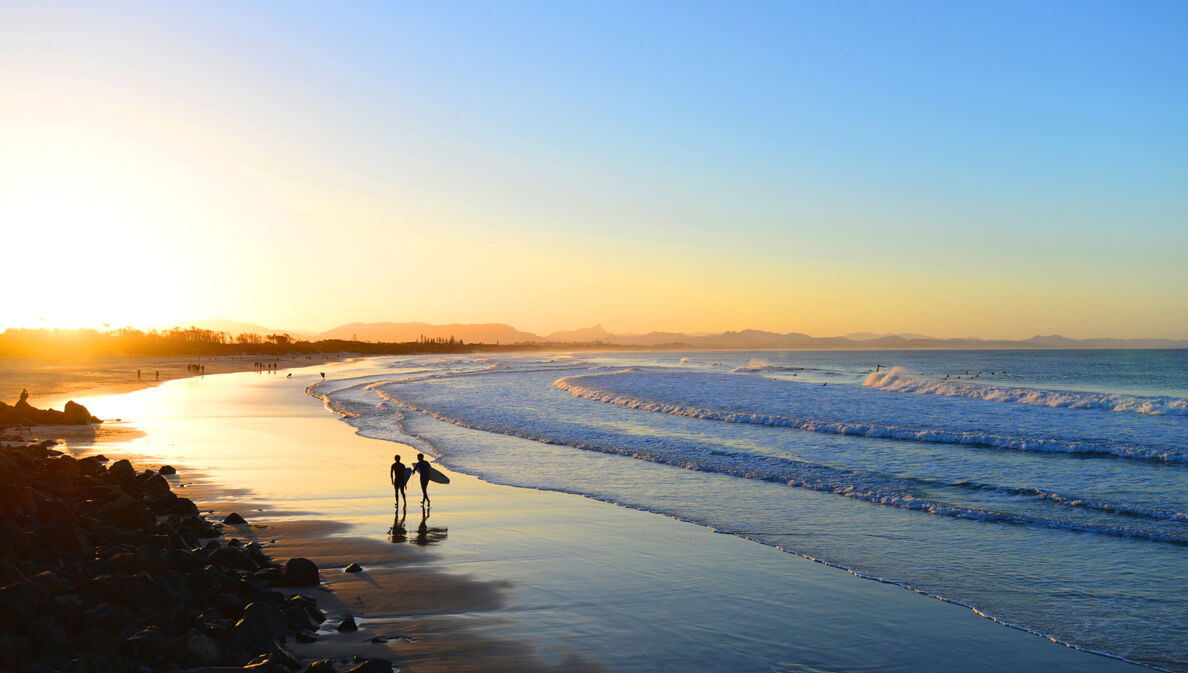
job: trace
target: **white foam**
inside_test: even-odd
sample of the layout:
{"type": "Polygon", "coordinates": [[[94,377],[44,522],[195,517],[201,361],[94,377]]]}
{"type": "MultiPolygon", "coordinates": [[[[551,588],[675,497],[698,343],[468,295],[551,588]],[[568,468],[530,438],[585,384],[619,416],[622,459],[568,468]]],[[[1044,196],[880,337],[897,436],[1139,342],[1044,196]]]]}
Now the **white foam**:
{"type": "Polygon", "coordinates": [[[641,410],[725,422],[784,427],[813,432],[936,443],[981,446],[1022,451],[1034,451],[1089,455],[1106,455],[1124,458],[1169,462],[1188,462],[1188,455],[1138,446],[1096,444],[1092,442],[1045,438],[1013,437],[984,432],[882,425],[857,422],[842,422],[759,413],[718,410],[638,398],[613,392],[606,392],[579,385],[573,381],[578,377],[564,377],[554,382],[555,387],[579,398],[641,410]]]}
{"type": "Polygon", "coordinates": [[[950,397],[964,397],[988,401],[1016,403],[1057,408],[1088,409],[1156,415],[1188,415],[1188,400],[1170,397],[1148,397],[1100,393],[1005,387],[954,381],[910,377],[901,366],[889,370],[870,374],[862,385],[867,387],[888,391],[917,394],[927,394],[950,397]]]}

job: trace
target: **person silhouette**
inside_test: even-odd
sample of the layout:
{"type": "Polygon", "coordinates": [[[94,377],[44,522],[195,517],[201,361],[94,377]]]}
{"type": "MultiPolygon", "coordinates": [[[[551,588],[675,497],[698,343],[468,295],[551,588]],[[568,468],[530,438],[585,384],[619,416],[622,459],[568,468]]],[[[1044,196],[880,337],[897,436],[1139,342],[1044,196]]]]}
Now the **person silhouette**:
{"type": "Polygon", "coordinates": [[[429,482],[429,464],[424,458],[423,454],[417,453],[417,461],[413,466],[413,471],[420,474],[420,481],[422,492],[422,506],[424,507],[431,504],[427,491],[427,486],[429,482]]]}
{"type": "Polygon", "coordinates": [[[320,373],[322,380],[325,380],[325,372],[320,372],[320,373]]]}
{"type": "Polygon", "coordinates": [[[405,490],[407,479],[406,466],[401,462],[401,458],[398,454],[394,456],[394,462],[390,468],[390,478],[394,487],[395,497],[395,505],[398,509],[400,505],[401,496],[404,496],[405,508],[407,508],[407,497],[405,490]]]}

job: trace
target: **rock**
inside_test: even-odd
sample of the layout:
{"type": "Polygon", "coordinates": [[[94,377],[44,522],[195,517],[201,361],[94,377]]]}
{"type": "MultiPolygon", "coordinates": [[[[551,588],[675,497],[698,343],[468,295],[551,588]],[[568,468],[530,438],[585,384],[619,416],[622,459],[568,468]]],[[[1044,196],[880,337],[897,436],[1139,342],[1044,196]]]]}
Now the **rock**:
{"type": "Polygon", "coordinates": [[[286,621],[289,629],[296,632],[305,631],[316,631],[318,624],[311,617],[306,609],[302,606],[295,605],[291,605],[285,609],[286,621]]]}
{"type": "Polygon", "coordinates": [[[256,571],[260,566],[246,553],[242,550],[230,547],[222,547],[210,556],[213,563],[241,570],[256,571]]]}
{"type": "Polygon", "coordinates": [[[122,495],[115,501],[101,507],[98,512],[100,519],[107,521],[123,529],[130,530],[139,529],[149,525],[153,520],[153,516],[150,510],[142,503],[126,495],[122,495]]]}
{"type": "Polygon", "coordinates": [[[186,517],[196,517],[200,514],[197,506],[190,500],[186,498],[179,498],[169,507],[168,514],[186,517]]]}
{"type": "Polygon", "coordinates": [[[94,476],[103,471],[103,461],[96,455],[88,455],[88,457],[79,459],[75,461],[79,471],[88,476],[94,476]]]}
{"type": "Polygon", "coordinates": [[[207,635],[192,629],[184,636],[185,647],[188,654],[201,664],[214,666],[222,660],[224,649],[221,643],[207,635]]]}
{"type": "Polygon", "coordinates": [[[389,660],[381,659],[368,659],[352,668],[348,669],[348,673],[392,673],[392,664],[389,660]]]}
{"type": "Polygon", "coordinates": [[[42,539],[43,546],[47,551],[77,554],[89,554],[93,547],[85,533],[72,523],[67,523],[49,527],[43,532],[42,539]]]}
{"type": "Polygon", "coordinates": [[[320,584],[320,575],[316,564],[305,558],[296,557],[290,559],[285,566],[281,581],[282,586],[314,586],[320,584]]]}
{"type": "Polygon", "coordinates": [[[117,653],[115,634],[108,630],[97,626],[90,626],[79,633],[74,639],[77,650],[112,657],[117,653]]]}
{"type": "Polygon", "coordinates": [[[81,621],[85,624],[106,628],[117,629],[133,618],[133,613],[126,608],[108,603],[103,603],[84,610],[81,621]]]}
{"type": "Polygon", "coordinates": [[[353,616],[348,614],[344,618],[337,628],[336,630],[340,632],[354,632],[358,630],[358,627],[353,616]]]}
{"type": "Polygon", "coordinates": [[[297,631],[295,637],[296,642],[301,643],[313,643],[318,641],[315,631],[297,631]]]}
{"type": "Polygon", "coordinates": [[[358,573],[363,571],[362,567],[356,563],[351,563],[345,568],[345,572],[352,573],[358,573]]]}
{"type": "Polygon", "coordinates": [[[151,625],[140,630],[124,640],[123,650],[132,656],[142,660],[157,660],[167,653],[169,645],[159,626],[151,625]]]}
{"type": "Polygon", "coordinates": [[[27,581],[23,581],[0,588],[0,624],[6,624],[12,626],[22,623],[32,615],[36,614],[41,601],[40,593],[34,585],[27,581]]]}
{"type": "Polygon", "coordinates": [[[323,659],[311,663],[304,669],[304,673],[336,673],[332,663],[329,659],[323,659]]]}
{"type": "Polygon", "coordinates": [[[108,472],[119,479],[133,479],[137,476],[135,470],[127,459],[120,459],[111,464],[108,468],[108,472]]]}
{"type": "Polygon", "coordinates": [[[243,613],[232,630],[232,638],[246,646],[250,651],[259,652],[277,640],[284,641],[289,626],[281,607],[273,603],[253,602],[244,608],[243,613]]]}
{"type": "Polygon", "coordinates": [[[163,465],[158,471],[159,474],[168,476],[176,474],[176,469],[170,465],[163,465]]]}
{"type": "Polygon", "coordinates": [[[159,475],[153,475],[146,480],[142,485],[144,492],[150,495],[158,497],[170,492],[170,485],[166,479],[159,475]]]}
{"type": "Polygon", "coordinates": [[[33,576],[30,580],[33,584],[42,589],[51,596],[58,596],[64,592],[65,588],[61,580],[51,571],[46,570],[33,576]]]}
{"type": "Polygon", "coordinates": [[[101,420],[91,415],[85,406],[76,403],[72,401],[68,401],[65,405],[63,411],[63,417],[66,424],[79,425],[101,423],[101,420]]]}
{"type": "Polygon", "coordinates": [[[223,520],[223,524],[234,525],[243,525],[247,523],[243,517],[237,513],[232,513],[223,520]]]}
{"type": "Polygon", "coordinates": [[[291,670],[298,669],[300,665],[294,656],[282,647],[277,646],[274,650],[254,657],[244,668],[244,670],[259,673],[286,673],[291,670]]]}

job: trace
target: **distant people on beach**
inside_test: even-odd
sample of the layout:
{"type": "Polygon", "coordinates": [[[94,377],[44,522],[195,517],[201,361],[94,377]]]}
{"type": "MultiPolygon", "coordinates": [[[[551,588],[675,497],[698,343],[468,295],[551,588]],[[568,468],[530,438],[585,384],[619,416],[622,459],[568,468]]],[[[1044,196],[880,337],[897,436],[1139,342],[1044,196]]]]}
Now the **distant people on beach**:
{"type": "Polygon", "coordinates": [[[394,462],[390,468],[390,479],[394,487],[395,497],[395,506],[399,509],[401,497],[404,496],[405,506],[407,509],[407,496],[405,493],[405,489],[408,476],[405,465],[402,462],[401,458],[398,454],[394,456],[394,462]]]}
{"type": "Polygon", "coordinates": [[[427,486],[430,480],[429,475],[429,471],[430,467],[428,462],[424,458],[423,454],[417,453],[417,461],[413,466],[413,472],[420,474],[420,483],[422,491],[422,505],[427,506],[431,504],[427,491],[427,486]]]}
{"type": "Polygon", "coordinates": [[[320,373],[322,380],[325,380],[325,372],[320,372],[320,373]]]}

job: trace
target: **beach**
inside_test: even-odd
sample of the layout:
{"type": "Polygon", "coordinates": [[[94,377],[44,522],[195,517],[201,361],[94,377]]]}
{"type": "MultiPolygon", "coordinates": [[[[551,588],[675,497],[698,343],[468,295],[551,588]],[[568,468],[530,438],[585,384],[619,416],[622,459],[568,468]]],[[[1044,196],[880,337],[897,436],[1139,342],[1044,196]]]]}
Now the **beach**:
{"type": "Polygon", "coordinates": [[[84,392],[90,396],[119,394],[157,385],[178,378],[257,370],[257,364],[272,365],[277,369],[340,361],[351,356],[350,354],[331,353],[312,355],[251,355],[144,358],[94,358],[74,360],[40,360],[0,358],[0,401],[15,402],[21,391],[27,389],[30,394],[29,402],[35,406],[59,408],[73,395],[84,392]],[[190,366],[204,367],[200,371],[192,370],[190,366]]]}
{"type": "Polygon", "coordinates": [[[360,631],[347,634],[326,630],[315,644],[292,644],[291,651],[305,661],[356,655],[388,657],[403,670],[778,670],[1138,670],[1132,664],[1075,650],[983,618],[966,608],[847,573],[767,546],[672,518],[568,494],[495,485],[446,469],[452,484],[431,486],[434,507],[422,522],[416,485],[409,486],[414,502],[403,521],[393,511],[387,468],[395,451],[411,462],[413,449],[360,436],[304,391],[326,371],[328,379],[350,376],[354,363],[293,370],[293,378],[240,373],[184,380],[126,394],[76,397],[97,415],[124,419],[94,436],[61,434],[69,454],[133,455],[145,464],[168,463],[179,469],[180,494],[195,500],[214,519],[235,511],[249,524],[226,534],[259,541],[274,559],[305,555],[319,564],[325,589],[316,594],[331,627],[349,613],[359,621],[360,631]],[[350,562],[364,567],[359,575],[341,572],[350,562]]]}

